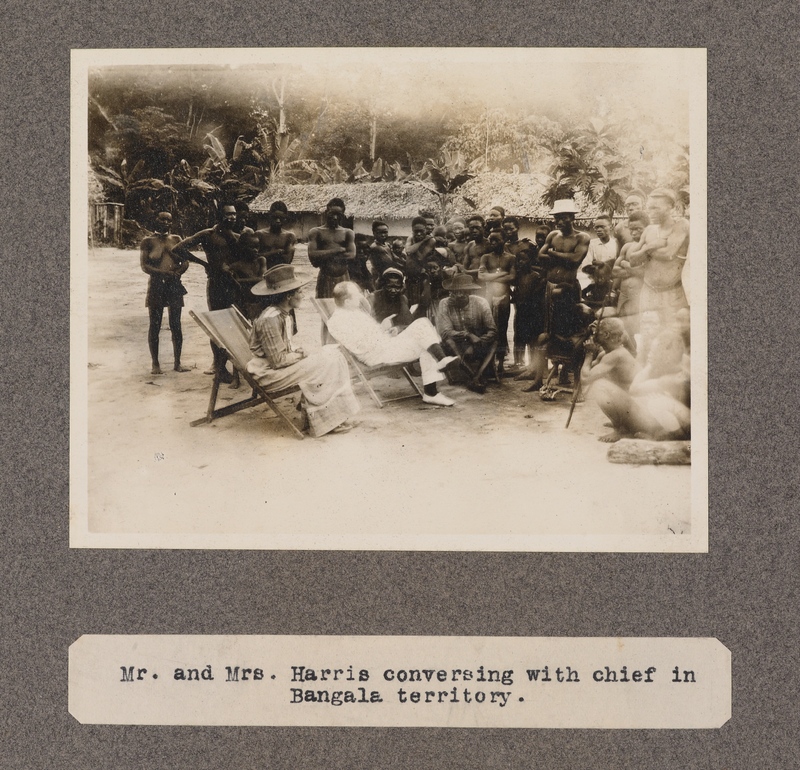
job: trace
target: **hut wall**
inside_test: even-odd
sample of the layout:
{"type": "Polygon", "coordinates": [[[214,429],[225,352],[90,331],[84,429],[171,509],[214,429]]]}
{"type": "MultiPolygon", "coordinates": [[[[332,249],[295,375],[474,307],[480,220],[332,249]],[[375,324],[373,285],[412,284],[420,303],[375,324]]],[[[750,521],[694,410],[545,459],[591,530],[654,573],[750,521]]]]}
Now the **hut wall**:
{"type": "Polygon", "coordinates": [[[372,231],[371,225],[373,220],[359,217],[354,217],[352,228],[356,234],[361,234],[370,235],[372,231]]]}
{"type": "Polygon", "coordinates": [[[412,223],[412,218],[400,219],[387,218],[385,220],[390,230],[390,235],[393,237],[408,237],[412,234],[411,221],[412,223]]]}
{"type": "Polygon", "coordinates": [[[390,237],[408,237],[412,234],[411,225],[411,218],[402,219],[398,219],[391,217],[383,217],[377,216],[368,218],[355,218],[353,226],[354,232],[358,234],[372,234],[372,223],[375,219],[379,219],[388,225],[390,233],[390,237]]]}
{"type": "Polygon", "coordinates": [[[538,220],[526,218],[519,218],[519,238],[522,239],[526,238],[534,242],[537,228],[543,224],[538,220]]]}

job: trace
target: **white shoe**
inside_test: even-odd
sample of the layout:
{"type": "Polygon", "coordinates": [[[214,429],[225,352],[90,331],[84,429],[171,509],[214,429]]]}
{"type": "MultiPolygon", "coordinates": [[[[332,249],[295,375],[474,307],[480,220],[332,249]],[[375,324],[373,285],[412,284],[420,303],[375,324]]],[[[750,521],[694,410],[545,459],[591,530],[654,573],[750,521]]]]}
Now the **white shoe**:
{"type": "Polygon", "coordinates": [[[455,402],[454,400],[444,395],[444,394],[440,392],[433,396],[425,394],[422,397],[423,402],[430,404],[441,406],[453,406],[455,402]]]}
{"type": "Polygon", "coordinates": [[[436,367],[438,371],[442,371],[446,369],[446,367],[455,361],[459,360],[459,356],[452,355],[454,356],[448,356],[444,358],[437,363],[436,367]]]}

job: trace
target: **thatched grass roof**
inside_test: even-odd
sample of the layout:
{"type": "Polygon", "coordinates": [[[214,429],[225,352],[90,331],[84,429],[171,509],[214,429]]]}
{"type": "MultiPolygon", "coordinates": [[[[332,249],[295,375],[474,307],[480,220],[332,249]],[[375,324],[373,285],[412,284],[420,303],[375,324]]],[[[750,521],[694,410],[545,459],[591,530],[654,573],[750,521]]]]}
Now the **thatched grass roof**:
{"type": "Polygon", "coordinates": [[[502,206],[508,215],[533,218],[548,217],[549,207],[541,202],[545,187],[535,176],[528,174],[484,173],[470,180],[460,188],[459,192],[463,198],[455,198],[454,207],[458,214],[465,215],[476,210],[485,216],[493,206],[502,206]],[[475,208],[471,207],[464,198],[473,203],[475,208]]]}
{"type": "MultiPolygon", "coordinates": [[[[550,219],[551,207],[542,201],[546,185],[534,174],[516,174],[496,172],[480,174],[463,185],[459,191],[463,197],[454,201],[454,209],[462,216],[476,210],[485,215],[493,206],[502,206],[508,216],[526,217],[532,219],[550,219]],[[474,210],[464,198],[474,203],[474,210]]],[[[577,194],[575,199],[580,212],[577,218],[591,218],[599,215],[600,211],[596,206],[588,203],[584,196],[577,194]]]]}
{"type": "Polygon", "coordinates": [[[251,212],[266,213],[274,200],[283,200],[290,211],[323,213],[330,198],[339,197],[345,201],[347,215],[365,219],[378,218],[409,219],[417,216],[420,208],[438,210],[438,200],[436,196],[418,185],[395,182],[365,182],[318,185],[311,185],[276,183],[271,185],[250,204],[251,212]]]}
{"type": "MultiPolygon", "coordinates": [[[[416,217],[420,209],[440,210],[438,197],[418,184],[398,182],[361,182],[321,185],[312,185],[277,183],[271,185],[250,204],[251,212],[266,213],[272,201],[283,199],[290,211],[322,213],[330,198],[339,197],[345,201],[348,215],[366,219],[379,218],[406,219],[416,217]]],[[[485,215],[494,206],[502,206],[508,215],[538,219],[548,219],[550,207],[542,202],[545,185],[534,174],[482,173],[464,184],[451,201],[452,213],[463,216],[476,211],[485,215]]],[[[581,212],[578,218],[592,218],[600,213],[595,206],[590,205],[578,194],[576,201],[581,212]]]]}

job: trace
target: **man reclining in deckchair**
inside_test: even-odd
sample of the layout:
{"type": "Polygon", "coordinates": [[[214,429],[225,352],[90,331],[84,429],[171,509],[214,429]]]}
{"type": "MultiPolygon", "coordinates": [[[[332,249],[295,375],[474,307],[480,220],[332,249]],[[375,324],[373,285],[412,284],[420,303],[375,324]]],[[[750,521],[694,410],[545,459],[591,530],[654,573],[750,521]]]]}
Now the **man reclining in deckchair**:
{"type": "Polygon", "coordinates": [[[308,278],[295,277],[293,265],[278,265],[267,271],[263,281],[252,288],[252,294],[271,298],[272,304],[264,310],[254,322],[249,345],[254,357],[247,363],[247,370],[268,390],[281,390],[298,384],[304,397],[302,401],[311,436],[318,437],[330,432],[342,433],[351,429],[354,425],[348,420],[361,409],[352,390],[347,362],[336,345],[328,345],[309,355],[293,345],[291,310],[299,307],[303,299],[303,285],[309,282],[308,278]]]}
{"type": "Polygon", "coordinates": [[[392,334],[389,318],[385,327],[365,312],[362,307],[362,295],[357,285],[351,282],[342,282],[334,288],[333,293],[336,309],[328,321],[328,329],[335,339],[359,360],[368,366],[407,364],[418,360],[421,369],[425,403],[442,406],[451,406],[456,402],[439,391],[436,383],[444,379],[442,372],[451,362],[457,360],[457,356],[446,356],[441,346],[441,338],[427,318],[417,319],[401,332],[392,334]]]}

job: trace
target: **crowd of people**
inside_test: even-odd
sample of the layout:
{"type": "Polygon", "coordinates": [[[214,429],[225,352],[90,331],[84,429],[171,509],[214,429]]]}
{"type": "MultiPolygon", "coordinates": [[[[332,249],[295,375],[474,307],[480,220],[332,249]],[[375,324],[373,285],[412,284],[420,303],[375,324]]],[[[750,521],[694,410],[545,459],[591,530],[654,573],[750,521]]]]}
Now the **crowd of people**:
{"type": "MultiPolygon", "coordinates": [[[[321,350],[307,355],[292,343],[297,330],[295,313],[312,278],[298,274],[292,265],[297,238],[286,226],[290,212],[281,200],[270,205],[268,228],[254,230],[248,226],[246,204],[221,205],[216,225],[183,239],[171,233],[172,217],[167,211],[157,215],[156,232],[141,243],[141,267],[151,277],[146,300],[150,315],[149,342],[153,374],[160,374],[159,337],[164,308],[168,309],[174,352],[174,370],[182,373],[180,313],[185,291],[180,278],[191,262],[202,264],[207,274],[207,300],[210,311],[236,306],[252,321],[250,373],[271,390],[299,384],[309,431],[314,435],[350,430],[359,405],[352,393],[347,363],[335,344],[341,345],[365,365],[408,364],[419,368],[426,404],[451,407],[455,400],[437,389],[443,381],[484,394],[490,377],[523,380],[525,392],[537,391],[556,374],[560,385],[590,394],[608,417],[612,431],[601,438],[609,442],[629,435],[659,440],[690,437],[689,299],[685,287],[689,250],[689,221],[676,214],[674,192],[660,187],[647,194],[632,192],[625,201],[625,219],[615,224],[610,216],[598,216],[591,225],[595,238],[575,226],[578,208],[572,199],[556,200],[551,212],[552,224],[538,226],[530,238],[520,237],[520,220],[499,208],[438,224],[434,213],[423,211],[412,221],[409,238],[391,237],[389,224],[375,219],[370,240],[346,227],[346,202],[335,197],[326,206],[322,224],[308,232],[308,259],[317,272],[315,296],[333,300],[336,308],[323,330],[321,350]],[[513,314],[513,345],[508,343],[513,314]],[[205,261],[192,253],[202,248],[205,261]]],[[[209,372],[236,387],[239,373],[227,369],[225,352],[212,345],[213,365],[209,372]]]]}

